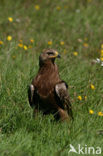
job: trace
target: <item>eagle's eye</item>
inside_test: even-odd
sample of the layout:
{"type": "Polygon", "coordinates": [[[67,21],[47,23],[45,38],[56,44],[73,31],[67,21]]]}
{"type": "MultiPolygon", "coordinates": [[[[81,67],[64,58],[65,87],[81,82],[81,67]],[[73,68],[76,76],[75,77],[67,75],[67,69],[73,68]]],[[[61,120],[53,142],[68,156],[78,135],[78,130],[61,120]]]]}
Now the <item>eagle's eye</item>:
{"type": "Polygon", "coordinates": [[[54,55],[54,53],[52,52],[47,52],[47,54],[51,56],[52,55],[54,55]]]}

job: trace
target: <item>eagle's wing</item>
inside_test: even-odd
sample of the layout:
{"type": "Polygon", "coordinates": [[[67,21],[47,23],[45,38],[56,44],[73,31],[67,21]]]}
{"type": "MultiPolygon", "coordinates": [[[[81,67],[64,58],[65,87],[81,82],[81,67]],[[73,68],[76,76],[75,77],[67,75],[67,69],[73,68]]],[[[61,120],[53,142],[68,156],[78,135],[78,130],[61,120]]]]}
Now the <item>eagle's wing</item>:
{"type": "Polygon", "coordinates": [[[34,96],[35,87],[31,84],[28,89],[28,98],[30,106],[33,107],[35,105],[35,101],[34,96]]]}
{"type": "Polygon", "coordinates": [[[68,85],[63,81],[61,82],[57,84],[56,83],[55,90],[56,94],[58,98],[58,105],[65,110],[67,110],[69,116],[73,119],[73,116],[72,109],[69,96],[68,92],[67,88],[68,90],[68,85]]]}

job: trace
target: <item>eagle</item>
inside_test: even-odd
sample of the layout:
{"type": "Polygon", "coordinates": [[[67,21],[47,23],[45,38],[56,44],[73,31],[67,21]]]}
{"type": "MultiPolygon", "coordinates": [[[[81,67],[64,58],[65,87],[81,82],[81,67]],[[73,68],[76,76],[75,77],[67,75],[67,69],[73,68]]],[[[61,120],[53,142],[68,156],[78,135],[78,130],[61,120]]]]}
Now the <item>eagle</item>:
{"type": "Polygon", "coordinates": [[[33,108],[33,113],[35,117],[38,113],[38,112],[42,112],[43,115],[52,114],[56,120],[60,120],[62,121],[70,119],[73,119],[73,116],[71,104],[68,92],[68,86],[66,82],[60,79],[60,78],[57,65],[55,64],[55,60],[56,58],[60,58],[60,55],[56,50],[52,49],[46,49],[40,54],[39,59],[39,68],[38,72],[36,76],[32,81],[33,82],[29,85],[28,92],[28,98],[30,106],[33,108]]]}

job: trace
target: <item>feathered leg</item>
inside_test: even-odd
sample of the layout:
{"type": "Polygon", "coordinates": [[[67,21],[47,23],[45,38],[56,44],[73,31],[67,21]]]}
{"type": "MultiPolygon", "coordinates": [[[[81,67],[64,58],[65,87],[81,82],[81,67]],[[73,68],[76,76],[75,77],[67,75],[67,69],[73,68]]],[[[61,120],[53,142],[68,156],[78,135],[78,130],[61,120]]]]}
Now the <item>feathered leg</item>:
{"type": "Polygon", "coordinates": [[[69,116],[67,111],[60,108],[59,107],[58,113],[61,121],[68,120],[69,120],[69,116]]]}

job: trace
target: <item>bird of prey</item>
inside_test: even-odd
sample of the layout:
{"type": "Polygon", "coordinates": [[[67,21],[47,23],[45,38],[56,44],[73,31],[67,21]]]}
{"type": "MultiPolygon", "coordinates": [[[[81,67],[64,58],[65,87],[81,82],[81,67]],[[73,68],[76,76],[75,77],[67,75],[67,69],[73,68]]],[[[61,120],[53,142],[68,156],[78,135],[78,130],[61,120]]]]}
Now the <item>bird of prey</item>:
{"type": "Polygon", "coordinates": [[[61,120],[63,121],[72,118],[73,120],[72,110],[68,92],[68,85],[62,80],[60,78],[57,65],[55,63],[55,59],[60,57],[59,53],[56,50],[52,49],[45,49],[41,54],[39,58],[39,70],[36,77],[33,79],[28,89],[28,97],[30,106],[32,107],[34,111],[34,115],[38,114],[39,111],[41,111],[44,115],[49,114],[53,114],[56,120],[61,120]]]}

